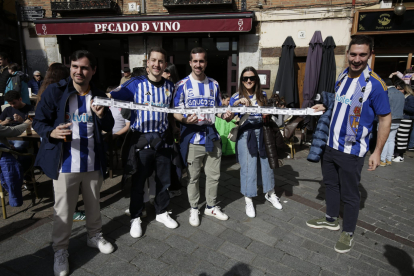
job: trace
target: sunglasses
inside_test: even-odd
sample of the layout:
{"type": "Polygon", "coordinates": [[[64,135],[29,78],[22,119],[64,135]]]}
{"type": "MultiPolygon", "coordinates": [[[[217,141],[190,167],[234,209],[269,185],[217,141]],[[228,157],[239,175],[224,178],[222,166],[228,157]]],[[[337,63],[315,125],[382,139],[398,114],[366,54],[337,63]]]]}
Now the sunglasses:
{"type": "Polygon", "coordinates": [[[254,76],[243,76],[242,79],[243,82],[247,82],[248,80],[253,81],[257,80],[256,79],[256,77],[254,76]]]}
{"type": "Polygon", "coordinates": [[[35,77],[42,77],[39,75],[35,75],[35,77]]]}

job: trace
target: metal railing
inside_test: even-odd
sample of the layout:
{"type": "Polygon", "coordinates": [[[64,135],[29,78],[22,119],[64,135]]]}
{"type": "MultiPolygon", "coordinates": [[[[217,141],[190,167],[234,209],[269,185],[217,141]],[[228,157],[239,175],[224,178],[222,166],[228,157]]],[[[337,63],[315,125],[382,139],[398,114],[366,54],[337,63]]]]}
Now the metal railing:
{"type": "Polygon", "coordinates": [[[110,0],[51,0],[51,10],[54,11],[60,11],[83,10],[107,10],[116,9],[117,4],[116,2],[118,1],[110,0]]]}

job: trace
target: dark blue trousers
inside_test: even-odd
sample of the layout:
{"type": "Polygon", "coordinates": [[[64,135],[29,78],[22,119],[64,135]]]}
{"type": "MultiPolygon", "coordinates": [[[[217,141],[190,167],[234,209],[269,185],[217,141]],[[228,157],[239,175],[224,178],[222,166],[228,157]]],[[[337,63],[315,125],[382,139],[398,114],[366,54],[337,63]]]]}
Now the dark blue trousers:
{"type": "Polygon", "coordinates": [[[358,187],[360,182],[362,169],[365,157],[361,157],[341,152],[330,147],[327,145],[325,151],[322,157],[322,167],[323,181],[326,187],[326,195],[327,215],[331,217],[339,217],[340,205],[340,200],[342,200],[344,204],[343,225],[343,231],[350,232],[354,232],[356,227],[359,212],[360,200],[360,193],[358,187]]]}
{"type": "Polygon", "coordinates": [[[136,153],[137,165],[137,172],[132,175],[131,184],[130,210],[131,218],[138,218],[142,213],[144,206],[144,188],[145,182],[152,174],[155,169],[156,194],[154,202],[156,214],[162,214],[167,210],[170,200],[169,194],[167,190],[171,183],[171,178],[170,174],[171,166],[171,149],[167,148],[163,148],[156,151],[153,149],[145,149],[141,150],[136,153]]]}

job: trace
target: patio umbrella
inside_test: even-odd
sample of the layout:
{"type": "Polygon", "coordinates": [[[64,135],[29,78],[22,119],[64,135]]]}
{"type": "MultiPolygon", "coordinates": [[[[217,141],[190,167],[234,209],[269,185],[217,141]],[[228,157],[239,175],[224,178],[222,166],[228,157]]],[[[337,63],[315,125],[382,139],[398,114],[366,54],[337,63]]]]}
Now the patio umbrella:
{"type": "Polygon", "coordinates": [[[336,65],[334,51],[336,45],[332,36],[328,36],[324,41],[322,46],[323,50],[322,59],[322,63],[319,78],[317,93],[315,96],[315,102],[320,102],[320,96],[318,97],[323,91],[329,92],[333,93],[336,79],[336,65]]]}
{"type": "MultiPolygon", "coordinates": [[[[333,93],[336,79],[336,65],[334,51],[336,45],[332,36],[327,36],[322,45],[322,51],[323,49],[322,57],[322,61],[317,91],[313,99],[315,104],[321,103],[321,95],[323,91],[329,92],[333,93]]],[[[313,116],[312,117],[307,127],[309,130],[313,130],[319,117],[313,116]]]]}
{"type": "MultiPolygon", "coordinates": [[[[307,55],[305,72],[305,76],[303,90],[303,99],[302,108],[312,107],[314,102],[313,99],[317,91],[322,59],[322,44],[323,42],[320,30],[315,32],[309,44],[308,55],[307,55]]],[[[309,120],[305,119],[305,123],[309,120]]]]}
{"type": "Polygon", "coordinates": [[[284,42],[282,46],[282,52],[279,64],[279,67],[273,91],[274,96],[278,90],[279,92],[279,96],[284,98],[288,107],[295,107],[298,103],[298,95],[297,84],[295,79],[294,62],[294,50],[296,46],[291,36],[288,36],[284,42]]]}

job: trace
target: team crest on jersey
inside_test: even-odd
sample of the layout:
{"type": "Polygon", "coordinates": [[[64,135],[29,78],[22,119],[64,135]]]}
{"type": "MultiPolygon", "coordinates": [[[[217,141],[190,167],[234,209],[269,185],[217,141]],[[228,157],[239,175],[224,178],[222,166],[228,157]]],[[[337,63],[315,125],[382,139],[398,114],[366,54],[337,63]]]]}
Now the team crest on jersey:
{"type": "Polygon", "coordinates": [[[214,96],[214,92],[213,89],[210,89],[210,96],[213,97],[214,96]]]}
{"type": "Polygon", "coordinates": [[[167,89],[165,89],[165,93],[168,98],[171,94],[171,92],[167,89]]]}
{"type": "Polygon", "coordinates": [[[353,132],[356,134],[357,134],[357,131],[360,120],[361,108],[362,107],[356,106],[354,109],[353,115],[349,115],[350,124],[353,132]]]}

